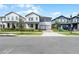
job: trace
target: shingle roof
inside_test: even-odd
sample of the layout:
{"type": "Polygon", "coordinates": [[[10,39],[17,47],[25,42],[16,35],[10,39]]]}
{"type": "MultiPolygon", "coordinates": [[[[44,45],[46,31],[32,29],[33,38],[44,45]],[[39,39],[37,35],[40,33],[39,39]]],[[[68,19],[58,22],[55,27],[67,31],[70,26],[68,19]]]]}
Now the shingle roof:
{"type": "Polygon", "coordinates": [[[13,13],[23,18],[24,18],[24,17],[14,12],[10,12],[5,15],[6,16],[10,14],[13,13]]]}
{"type": "Polygon", "coordinates": [[[44,17],[51,18],[53,17],[42,16],[37,14],[33,12],[30,13],[24,16],[26,17],[31,14],[34,14],[40,17],[44,17]]]}
{"type": "Polygon", "coordinates": [[[58,17],[56,17],[56,18],[51,21],[53,21],[62,17],[63,17],[69,20],[69,18],[62,15],[58,17]]]}
{"type": "Polygon", "coordinates": [[[79,17],[77,16],[75,16],[70,19],[78,18],[79,20],[79,17]]]}

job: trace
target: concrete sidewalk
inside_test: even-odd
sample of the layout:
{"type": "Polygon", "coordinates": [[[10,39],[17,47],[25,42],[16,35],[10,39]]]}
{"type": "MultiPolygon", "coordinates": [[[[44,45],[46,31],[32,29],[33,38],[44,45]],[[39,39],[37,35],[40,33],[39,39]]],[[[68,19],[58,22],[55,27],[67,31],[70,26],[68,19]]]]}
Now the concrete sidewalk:
{"type": "Polygon", "coordinates": [[[65,36],[67,35],[63,35],[52,31],[43,31],[43,34],[40,36],[65,36]]]}
{"type": "Polygon", "coordinates": [[[48,31],[43,31],[42,35],[22,35],[10,34],[0,34],[0,36],[18,36],[27,37],[25,36],[29,37],[33,37],[44,36],[67,36],[65,35],[64,35],[54,32],[50,30],[46,30],[48,31]]]}

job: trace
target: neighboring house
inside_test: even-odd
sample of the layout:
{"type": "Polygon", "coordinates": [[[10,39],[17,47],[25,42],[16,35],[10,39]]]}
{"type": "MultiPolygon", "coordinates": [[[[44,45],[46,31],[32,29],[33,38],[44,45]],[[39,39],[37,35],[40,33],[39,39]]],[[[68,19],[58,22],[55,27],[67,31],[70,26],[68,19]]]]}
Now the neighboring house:
{"type": "Polygon", "coordinates": [[[14,12],[10,12],[5,15],[6,16],[0,17],[0,28],[20,28],[19,24],[21,21],[21,24],[24,28],[29,29],[39,29],[50,30],[51,28],[51,19],[53,18],[49,17],[41,16],[33,12],[32,12],[28,14],[24,17],[14,12]]]}
{"type": "Polygon", "coordinates": [[[75,30],[79,30],[79,17],[77,16],[75,16],[71,18],[72,24],[72,29],[75,30]]]}
{"type": "Polygon", "coordinates": [[[58,26],[56,27],[67,30],[72,30],[70,29],[75,30],[79,30],[79,17],[77,16],[73,16],[75,17],[69,18],[64,16],[60,16],[52,20],[52,26],[54,24],[58,24],[58,26]]]}
{"type": "Polygon", "coordinates": [[[3,28],[19,28],[19,21],[21,20],[25,20],[25,18],[18,14],[14,12],[11,12],[7,13],[4,17],[0,17],[1,22],[0,20],[1,26],[0,27],[3,28]]]}
{"type": "Polygon", "coordinates": [[[51,28],[51,19],[53,18],[49,17],[41,16],[33,12],[30,13],[25,16],[26,20],[25,22],[26,24],[27,29],[28,28],[39,29],[50,30],[51,28]]]}
{"type": "Polygon", "coordinates": [[[57,24],[57,27],[63,29],[69,29],[70,24],[69,23],[70,19],[66,17],[61,15],[61,16],[58,17],[52,20],[52,24],[57,24]]]}

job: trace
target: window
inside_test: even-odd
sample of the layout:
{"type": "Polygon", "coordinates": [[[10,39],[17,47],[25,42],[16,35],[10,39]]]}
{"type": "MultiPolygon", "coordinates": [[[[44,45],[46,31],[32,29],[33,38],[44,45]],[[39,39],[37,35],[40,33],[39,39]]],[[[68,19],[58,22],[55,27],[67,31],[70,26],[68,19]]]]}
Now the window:
{"type": "Polygon", "coordinates": [[[33,21],[33,17],[31,17],[31,21],[33,21]]]}
{"type": "Polygon", "coordinates": [[[74,20],[73,18],[73,22],[77,22],[77,21],[76,17],[74,20]]]}
{"type": "Polygon", "coordinates": [[[29,21],[33,21],[33,17],[31,17],[30,16],[29,21]]]}
{"type": "Polygon", "coordinates": [[[36,19],[37,20],[38,20],[37,16],[36,19]]]}
{"type": "Polygon", "coordinates": [[[30,22],[30,17],[29,20],[30,22]]]}
{"type": "Polygon", "coordinates": [[[9,20],[9,17],[6,19],[9,20]]]}
{"type": "Polygon", "coordinates": [[[13,16],[12,19],[13,20],[14,20],[13,16]]]}
{"type": "Polygon", "coordinates": [[[0,18],[1,22],[2,20],[2,18],[0,18]]]}
{"type": "Polygon", "coordinates": [[[18,20],[18,17],[16,15],[16,20],[18,20]]]}
{"type": "Polygon", "coordinates": [[[33,24],[29,24],[30,27],[33,28],[33,24]]]}

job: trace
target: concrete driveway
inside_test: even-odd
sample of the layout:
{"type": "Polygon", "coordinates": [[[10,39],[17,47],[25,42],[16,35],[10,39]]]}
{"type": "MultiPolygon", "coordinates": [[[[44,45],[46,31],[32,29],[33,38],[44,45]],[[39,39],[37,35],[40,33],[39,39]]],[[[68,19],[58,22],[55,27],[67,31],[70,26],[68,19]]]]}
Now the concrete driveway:
{"type": "Polygon", "coordinates": [[[52,31],[43,31],[43,34],[40,36],[65,36],[67,35],[63,35],[52,31]]]}

